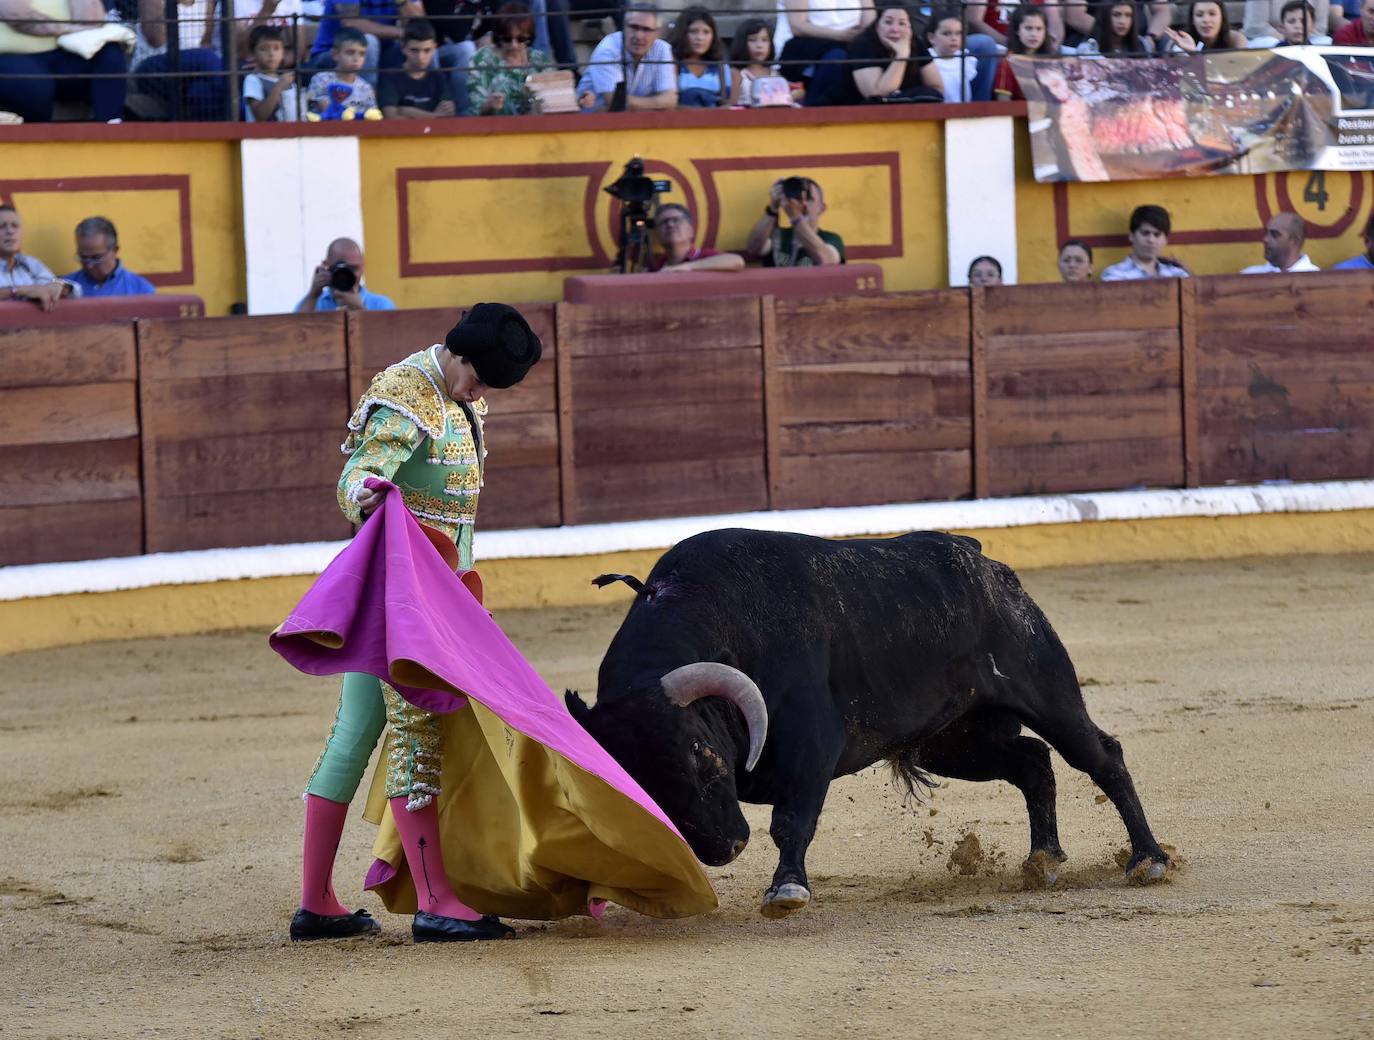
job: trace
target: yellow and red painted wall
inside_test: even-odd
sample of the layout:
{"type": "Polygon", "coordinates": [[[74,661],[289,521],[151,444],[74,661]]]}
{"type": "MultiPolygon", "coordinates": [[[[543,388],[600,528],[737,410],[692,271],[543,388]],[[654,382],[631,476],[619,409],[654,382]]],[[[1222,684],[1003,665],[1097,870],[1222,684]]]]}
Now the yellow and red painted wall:
{"type": "Polygon", "coordinates": [[[697,215],[699,243],[729,250],[741,248],[775,178],[796,172],[822,183],[829,208],[823,224],[844,236],[850,257],[880,264],[888,292],[962,284],[969,259],[984,252],[1001,259],[1009,282],[1055,282],[1057,243],[1068,237],[1084,237],[1097,249],[1099,269],[1126,254],[1126,217],[1141,202],[1161,203],[1174,215],[1170,251],[1198,273],[1226,273],[1259,261],[1262,223],[1274,212],[1292,208],[1309,222],[1309,255],[1322,267],[1361,251],[1360,232],[1374,205],[1374,172],[1284,174],[1042,186],[1032,180],[1021,106],[962,105],[820,110],[593,115],[285,126],[160,125],[21,127],[0,130],[0,198],[18,205],[25,219],[25,248],[61,272],[74,268],[72,228],[83,217],[100,212],[120,226],[123,260],[165,290],[199,294],[213,317],[242,301],[253,314],[287,311],[298,301],[330,238],[346,235],[365,242],[369,286],[405,307],[448,306],[482,298],[531,301],[560,299],[566,275],[606,271],[615,252],[616,203],[602,191],[632,155],[642,155],[650,175],[672,182],[665,199],[685,203],[697,215]]]}

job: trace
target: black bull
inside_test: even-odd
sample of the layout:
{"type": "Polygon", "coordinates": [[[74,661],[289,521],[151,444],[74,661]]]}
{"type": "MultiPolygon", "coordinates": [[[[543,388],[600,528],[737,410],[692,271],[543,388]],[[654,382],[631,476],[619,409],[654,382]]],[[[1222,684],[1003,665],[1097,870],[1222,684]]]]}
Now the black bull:
{"type": "Polygon", "coordinates": [[[682,541],[660,559],[645,582],[615,574],[597,581],[624,580],[639,592],[600,666],[596,703],[589,710],[574,692],[566,695],[570,711],[666,811],[702,862],[719,866],[738,856],[750,834],[738,802],[774,805],[770,834],[779,850],[779,864],[762,906],[766,916],[785,916],[811,899],[804,861],[831,781],[887,759],[910,788],[933,774],[972,781],[1007,780],[1023,792],[1031,824],[1028,869],[1053,884],[1055,867],[1066,858],[1059,844],[1049,742],[1071,766],[1088,774],[1118,808],[1133,848],[1127,872],[1144,881],[1162,876],[1169,861],[1150,831],[1117,740],[1097,728],[1088,715],[1070,658],[1050,624],[1007,566],[987,558],[972,538],[923,531],[889,539],[838,540],[745,530],[716,530],[682,541]],[[1045,739],[1020,735],[1024,725],[1045,739]]]}

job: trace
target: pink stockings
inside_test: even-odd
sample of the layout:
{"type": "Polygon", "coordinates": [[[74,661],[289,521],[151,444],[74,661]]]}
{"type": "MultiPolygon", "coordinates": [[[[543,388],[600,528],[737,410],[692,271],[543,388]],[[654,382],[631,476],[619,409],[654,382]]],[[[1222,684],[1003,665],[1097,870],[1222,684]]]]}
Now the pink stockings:
{"type": "MultiPolygon", "coordinates": [[[[482,915],[462,902],[453,891],[444,870],[439,835],[437,806],[431,803],[416,811],[406,811],[407,796],[390,799],[393,817],[400,835],[417,893],[418,908],[441,916],[471,921],[479,920],[482,915]]],[[[333,891],[332,871],[348,809],[348,805],[313,795],[307,795],[304,844],[301,906],[308,911],[327,916],[347,915],[350,911],[339,902],[333,891]]]]}
{"type": "Polygon", "coordinates": [[[444,870],[439,832],[437,804],[432,802],[414,811],[407,811],[407,796],[400,796],[389,799],[393,818],[400,836],[416,892],[418,909],[441,916],[469,921],[478,920],[483,916],[462,902],[453,891],[444,870]]]}
{"type": "Polygon", "coordinates": [[[336,899],[332,884],[332,870],[349,805],[307,794],[303,860],[303,873],[301,906],[311,912],[327,916],[347,915],[351,912],[336,899]]]}

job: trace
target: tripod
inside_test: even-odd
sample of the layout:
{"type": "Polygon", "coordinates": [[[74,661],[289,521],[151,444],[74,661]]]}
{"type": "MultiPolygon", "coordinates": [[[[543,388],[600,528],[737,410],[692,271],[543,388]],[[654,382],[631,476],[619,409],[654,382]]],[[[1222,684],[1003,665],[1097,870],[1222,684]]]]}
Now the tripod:
{"type": "Polygon", "coordinates": [[[617,273],[641,273],[649,270],[650,252],[650,232],[654,221],[649,215],[647,206],[634,203],[624,203],[621,210],[618,249],[614,266],[617,273]]]}

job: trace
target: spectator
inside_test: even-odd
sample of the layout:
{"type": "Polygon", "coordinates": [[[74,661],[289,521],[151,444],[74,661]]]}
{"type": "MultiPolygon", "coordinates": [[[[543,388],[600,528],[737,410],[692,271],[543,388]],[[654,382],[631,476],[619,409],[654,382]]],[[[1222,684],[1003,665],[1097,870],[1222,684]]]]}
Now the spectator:
{"type": "Polygon", "coordinates": [[[1060,2],[1036,0],[1006,3],[1001,0],[978,0],[966,3],[965,35],[970,52],[978,57],[995,60],[1000,51],[995,47],[980,45],[979,37],[987,37],[986,42],[1003,47],[1011,53],[1019,53],[1011,49],[1016,37],[1014,22],[1017,12],[1032,6],[1041,7],[1040,13],[1047,26],[1047,39],[1053,50],[1045,52],[1057,54],[1064,37],[1064,27],[1060,2]],[[1010,18],[1005,13],[1009,7],[1011,11],[1010,18]]]}
{"type": "Polygon", "coordinates": [[[940,77],[943,100],[952,103],[973,100],[972,86],[980,61],[965,50],[963,44],[963,21],[958,8],[933,9],[926,38],[929,52],[934,58],[933,64],[940,77]]]}
{"type": "Polygon", "coordinates": [[[671,47],[658,37],[659,18],[657,8],[648,3],[632,3],[625,8],[624,30],[608,34],[593,50],[587,67],[577,87],[579,105],[584,111],[615,110],[658,110],[675,108],[677,104],[676,74],[671,47]],[[623,106],[618,99],[623,92],[623,106]]]}
{"type": "Polygon", "coordinates": [[[1263,248],[1265,263],[1247,267],[1242,270],[1242,274],[1314,272],[1320,270],[1303,251],[1306,231],[1304,222],[1298,214],[1291,212],[1281,212],[1272,216],[1265,226],[1263,248]]]}
{"type": "Polygon", "coordinates": [[[51,21],[32,21],[43,16],[25,0],[0,0],[0,111],[11,111],[29,122],[50,122],[56,101],[89,101],[96,122],[121,122],[127,85],[124,75],[128,67],[124,50],[118,43],[107,43],[89,60],[57,46],[58,37],[80,28],[95,28],[105,23],[105,10],[100,0],[60,0],[43,5],[51,21]],[[94,74],[101,78],[79,78],[94,74]]]}
{"type": "Polygon", "coordinates": [[[1243,49],[1248,45],[1245,36],[1228,24],[1225,8],[1221,0],[1193,0],[1189,8],[1188,31],[1166,29],[1165,34],[1178,50],[1190,52],[1243,49]]]}
{"type": "Polygon", "coordinates": [[[845,55],[851,63],[837,84],[829,100],[833,104],[859,104],[867,100],[895,96],[936,101],[941,100],[942,80],[929,55],[914,42],[916,28],[908,8],[886,6],[877,20],[860,32],[845,55]]]}
{"type": "Polygon", "coordinates": [[[737,99],[744,104],[753,104],[753,84],[755,80],[776,76],[775,53],[771,29],[766,21],[760,18],[750,18],[739,26],[733,37],[729,60],[741,80],[737,99]]]}
{"type": "Polygon", "coordinates": [[[654,231],[665,252],[651,258],[650,271],[686,272],[691,271],[737,271],[745,266],[743,258],[734,253],[723,253],[710,248],[695,247],[695,223],[686,207],[672,202],[659,207],[654,220],[654,231]]]}
{"type": "Polygon", "coordinates": [[[1093,274],[1093,251],[1087,243],[1080,239],[1068,239],[1060,248],[1058,259],[1058,268],[1063,282],[1070,283],[1091,281],[1093,274]]]}
{"type": "Polygon", "coordinates": [[[281,31],[284,51],[282,66],[293,69],[308,56],[319,22],[305,18],[301,0],[232,0],[236,45],[236,58],[241,61],[253,59],[252,33],[260,27],[275,27],[281,31]]]}
{"type": "Polygon", "coordinates": [[[1289,0],[1282,8],[1280,22],[1283,44],[1291,46],[1303,46],[1312,43],[1311,35],[1315,12],[1310,0],[1289,0]]]}
{"type": "Polygon", "coordinates": [[[828,266],[845,263],[844,242],[838,234],[820,229],[819,222],[826,208],[821,187],[812,178],[791,177],[773,182],[764,214],[751,230],[746,248],[747,256],[760,258],[766,267],[828,266]],[[779,213],[786,213],[792,227],[782,228],[779,223],[779,213]]]}
{"type": "Polygon", "coordinates": [[[245,122],[295,121],[299,119],[299,94],[295,87],[295,73],[291,70],[280,70],[285,58],[284,31],[276,25],[263,24],[253,27],[250,36],[250,45],[255,70],[245,77],[242,92],[245,122]]]}
{"type": "Polygon", "coordinates": [[[715,21],[709,11],[701,7],[688,7],[682,11],[667,37],[667,41],[678,64],[678,108],[705,108],[728,107],[734,104],[739,94],[739,79],[725,62],[724,49],[719,37],[715,21]]]}
{"type": "Polygon", "coordinates": [[[1003,273],[1001,263],[993,257],[984,255],[975,258],[971,263],[968,269],[966,281],[969,286],[982,287],[999,286],[1003,285],[1003,273]]]}
{"type": "Polygon", "coordinates": [[[377,85],[379,68],[398,68],[405,62],[401,50],[403,34],[401,23],[404,18],[423,17],[425,12],[418,0],[326,0],[310,59],[311,65],[317,69],[337,68],[336,38],[344,28],[355,30],[362,36],[364,45],[363,78],[372,86],[377,85]]]}
{"type": "Polygon", "coordinates": [[[52,310],[59,299],[68,296],[80,296],[80,289],[73,283],[56,277],[39,259],[21,252],[22,221],[15,207],[0,203],[0,298],[33,300],[44,311],[52,310]]]}
{"type": "Polygon", "coordinates": [[[311,79],[307,100],[307,118],[328,119],[380,118],[375,93],[372,86],[361,74],[367,54],[367,44],[362,31],[349,27],[336,29],[331,57],[332,69],[315,73],[311,79]]]}
{"type": "Polygon", "coordinates": [[[1161,255],[1167,244],[1168,236],[1171,230],[1171,219],[1166,209],[1156,205],[1142,205],[1133,210],[1129,221],[1131,251],[1125,259],[1104,269],[1100,281],[1136,280],[1161,277],[1188,277],[1189,273],[1182,265],[1161,255]]]}
{"type": "Polygon", "coordinates": [[[167,48],[168,29],[165,0],[139,0],[139,16],[134,64],[138,92],[158,98],[168,109],[168,116],[175,119],[179,108],[181,118],[193,120],[222,120],[226,118],[226,99],[225,62],[219,51],[220,39],[215,11],[220,0],[180,0],[176,26],[180,50],[175,68],[167,48]]]}
{"type": "Polygon", "coordinates": [[[877,21],[877,12],[873,0],[778,0],[779,14],[774,34],[775,46],[780,48],[781,74],[790,81],[807,82],[807,104],[826,103],[835,93],[836,85],[844,79],[845,67],[837,64],[862,31],[877,21]]]}
{"type": "MultiPolygon", "coordinates": [[[[1243,24],[1243,34],[1248,38],[1250,48],[1268,48],[1278,46],[1287,38],[1283,23],[1284,12],[1295,0],[1245,0],[1243,24]]],[[[1312,44],[1331,44],[1331,34],[1344,23],[1344,16],[1339,6],[1333,10],[1329,0],[1314,0],[1309,6],[1307,33],[1312,44]]],[[[1304,0],[1297,0],[1300,6],[1304,0]]]]}
{"type": "Polygon", "coordinates": [[[97,216],[84,219],[75,228],[77,258],[81,266],[78,270],[66,276],[66,280],[77,286],[83,298],[111,296],[137,296],[154,294],[156,290],[152,283],[124,267],[118,256],[119,249],[116,228],[107,218],[97,216]]]}
{"type": "Polygon", "coordinates": [[[1358,16],[1346,22],[1333,36],[1333,44],[1342,46],[1374,47],[1374,0],[1362,0],[1358,10],[1358,16]]]}
{"type": "Polygon", "coordinates": [[[530,46],[534,39],[534,22],[530,9],[521,2],[505,3],[498,11],[491,34],[492,46],[477,50],[468,75],[469,109],[483,115],[501,114],[508,115],[525,114],[531,111],[533,98],[525,83],[529,75],[549,67],[549,58],[545,53],[530,46]]]}
{"type": "Polygon", "coordinates": [[[403,51],[404,63],[402,69],[385,71],[381,75],[378,90],[378,102],[386,119],[447,117],[456,115],[456,107],[452,97],[450,79],[445,73],[432,67],[437,47],[436,33],[432,24],[422,17],[405,22],[403,51]]]}
{"type": "Polygon", "coordinates": [[[1152,39],[1141,35],[1137,5],[1133,2],[1104,3],[1097,5],[1094,28],[1091,38],[1078,47],[1077,54],[1121,57],[1154,53],[1154,48],[1152,39]]]}
{"type": "Polygon", "coordinates": [[[1365,247],[1364,253],[1338,263],[1331,270],[1369,270],[1374,269],[1374,213],[1372,213],[1364,228],[1363,240],[1365,247]]]}
{"type": "Polygon", "coordinates": [[[364,283],[365,264],[362,250],[356,242],[347,238],[339,238],[330,243],[324,261],[316,267],[309,290],[294,309],[300,313],[346,310],[396,310],[395,304],[388,298],[367,289],[364,283]]]}
{"type": "MultiPolygon", "coordinates": [[[[1070,53],[1094,37],[1100,5],[1099,0],[1062,0],[1063,18],[1065,25],[1065,36],[1062,42],[1066,52],[1070,53]]],[[[1171,23],[1173,6],[1170,0],[1149,0],[1138,7],[1134,22],[1149,39],[1156,39],[1162,36],[1171,23]]]]}
{"type": "MultiPolygon", "coordinates": [[[[1057,56],[1060,50],[1052,37],[1045,13],[1041,8],[1027,4],[1018,4],[1013,10],[1008,26],[1009,39],[1008,50],[1010,54],[1033,56],[1057,56]]],[[[996,100],[1024,101],[1025,97],[1009,62],[999,62],[994,80],[993,93],[996,100]]]]}

